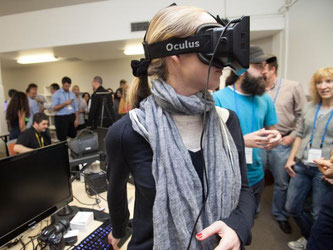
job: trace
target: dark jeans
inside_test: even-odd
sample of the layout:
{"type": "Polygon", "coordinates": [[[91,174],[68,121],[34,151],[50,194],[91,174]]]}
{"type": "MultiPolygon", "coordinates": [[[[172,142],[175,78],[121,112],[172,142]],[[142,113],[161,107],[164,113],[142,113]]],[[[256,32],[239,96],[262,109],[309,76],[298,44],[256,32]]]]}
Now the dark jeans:
{"type": "Polygon", "coordinates": [[[310,235],[307,246],[307,250],[320,250],[333,249],[333,186],[331,186],[330,190],[323,196],[322,207],[319,213],[318,217],[316,221],[312,227],[310,235]]]}
{"type": "Polygon", "coordinates": [[[300,229],[303,236],[308,239],[310,235],[310,232],[313,222],[312,218],[304,211],[304,207],[307,197],[312,189],[312,196],[311,213],[314,220],[316,220],[318,216],[319,212],[321,208],[321,203],[322,199],[329,190],[329,185],[322,180],[323,174],[319,171],[317,167],[309,167],[300,162],[294,166],[294,170],[296,173],[296,178],[291,178],[287,194],[286,209],[294,219],[300,229]]]}
{"type": "Polygon", "coordinates": [[[288,187],[290,178],[287,172],[284,168],[290,153],[291,146],[285,146],[281,144],[277,147],[270,150],[262,150],[261,155],[264,168],[269,163],[269,169],[273,176],[274,180],[274,188],[272,204],[272,212],[275,217],[278,221],[287,221],[289,216],[285,208],[288,187]]]}
{"type": "Polygon", "coordinates": [[[264,178],[257,183],[252,186],[251,187],[252,190],[255,198],[256,205],[256,209],[258,208],[260,201],[261,197],[264,187],[264,178]]]}
{"type": "Polygon", "coordinates": [[[71,115],[55,116],[55,120],[56,134],[59,141],[63,141],[67,139],[67,136],[74,138],[76,137],[76,129],[74,125],[75,118],[75,114],[69,114],[71,115]]]}

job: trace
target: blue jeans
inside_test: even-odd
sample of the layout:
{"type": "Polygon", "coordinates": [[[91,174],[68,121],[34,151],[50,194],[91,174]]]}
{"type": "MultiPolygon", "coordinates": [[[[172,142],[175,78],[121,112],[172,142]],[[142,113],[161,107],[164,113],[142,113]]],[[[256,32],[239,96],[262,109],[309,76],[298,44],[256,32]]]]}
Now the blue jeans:
{"type": "Polygon", "coordinates": [[[312,189],[312,196],[311,213],[314,220],[316,220],[318,216],[319,212],[321,208],[321,202],[322,198],[326,195],[330,188],[322,179],[323,174],[319,171],[317,167],[309,167],[299,162],[293,167],[296,174],[296,178],[291,178],[287,194],[286,208],[288,212],[292,215],[300,229],[303,236],[308,239],[310,234],[311,229],[313,222],[311,217],[304,211],[304,207],[306,199],[312,189]]]}
{"type": "Polygon", "coordinates": [[[286,200],[288,187],[289,183],[289,176],[287,172],[284,168],[288,158],[291,150],[291,146],[278,145],[280,146],[270,150],[261,150],[261,155],[262,161],[264,168],[269,164],[269,168],[272,175],[274,179],[274,188],[272,206],[272,212],[275,217],[277,221],[284,221],[288,220],[289,215],[285,208],[285,204],[286,200]]]}

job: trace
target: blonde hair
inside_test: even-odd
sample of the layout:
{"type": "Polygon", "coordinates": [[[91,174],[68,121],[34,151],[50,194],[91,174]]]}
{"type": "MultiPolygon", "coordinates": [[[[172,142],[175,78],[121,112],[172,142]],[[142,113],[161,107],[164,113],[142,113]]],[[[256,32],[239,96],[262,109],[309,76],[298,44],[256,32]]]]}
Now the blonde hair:
{"type": "Polygon", "coordinates": [[[324,80],[333,80],[333,67],[324,67],[326,68],[322,68],[316,71],[312,77],[310,83],[310,92],[309,90],[310,99],[312,102],[317,104],[318,103],[321,101],[321,98],[319,94],[318,93],[316,84],[321,81],[324,80]]]}
{"type": "MultiPolygon", "coordinates": [[[[146,38],[145,42],[149,44],[162,41],[173,38],[183,38],[194,34],[198,26],[198,22],[197,21],[203,13],[208,13],[204,10],[199,8],[186,6],[170,6],[159,11],[153,18],[150,23],[146,34],[146,38]]],[[[139,103],[148,96],[151,94],[147,76],[141,76],[135,78],[130,86],[128,93],[128,96],[131,108],[135,108],[139,107],[139,103]]],[[[159,78],[166,80],[168,73],[166,65],[165,58],[158,58],[151,61],[148,68],[148,76],[155,78],[159,78]]]]}

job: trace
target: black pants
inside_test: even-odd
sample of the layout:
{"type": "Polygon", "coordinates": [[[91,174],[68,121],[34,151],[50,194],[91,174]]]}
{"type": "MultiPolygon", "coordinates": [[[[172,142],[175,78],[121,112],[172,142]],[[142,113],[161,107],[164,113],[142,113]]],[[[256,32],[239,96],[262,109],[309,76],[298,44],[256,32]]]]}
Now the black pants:
{"type": "Polygon", "coordinates": [[[67,139],[67,136],[74,138],[76,137],[76,129],[74,125],[75,118],[75,114],[69,114],[71,115],[55,116],[55,120],[56,134],[59,141],[63,141],[67,139]]]}
{"type": "Polygon", "coordinates": [[[333,186],[323,197],[322,206],[317,219],[312,227],[309,240],[308,238],[307,250],[320,250],[333,249],[333,186]]]}
{"type": "Polygon", "coordinates": [[[264,184],[265,182],[264,177],[262,180],[252,186],[251,187],[252,190],[255,198],[256,204],[256,209],[258,208],[261,198],[262,193],[264,188],[264,184]]]}
{"type": "Polygon", "coordinates": [[[87,127],[86,123],[82,124],[77,126],[77,131],[81,130],[87,127]]]}

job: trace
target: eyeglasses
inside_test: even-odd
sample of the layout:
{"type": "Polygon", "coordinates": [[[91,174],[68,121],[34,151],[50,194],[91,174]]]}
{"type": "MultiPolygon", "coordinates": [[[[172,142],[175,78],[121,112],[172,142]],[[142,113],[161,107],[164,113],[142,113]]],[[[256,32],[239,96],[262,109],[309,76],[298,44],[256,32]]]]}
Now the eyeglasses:
{"type": "Polygon", "coordinates": [[[262,63],[257,63],[253,64],[253,67],[258,70],[261,71],[263,71],[265,68],[267,64],[266,62],[260,62],[262,63]]]}

